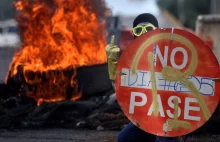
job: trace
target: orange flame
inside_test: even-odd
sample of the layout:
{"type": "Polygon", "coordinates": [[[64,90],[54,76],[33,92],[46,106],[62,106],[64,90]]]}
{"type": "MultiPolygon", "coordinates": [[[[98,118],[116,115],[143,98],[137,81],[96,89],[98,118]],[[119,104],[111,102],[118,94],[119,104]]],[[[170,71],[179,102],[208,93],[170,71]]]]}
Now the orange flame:
{"type": "Polygon", "coordinates": [[[16,9],[20,12],[17,18],[20,27],[22,40],[22,48],[14,56],[10,67],[8,76],[6,78],[15,76],[21,69],[26,83],[31,86],[28,90],[28,96],[34,98],[40,103],[45,101],[50,102],[58,101],[66,99],[67,90],[69,86],[76,89],[73,92],[73,98],[80,98],[75,96],[80,96],[77,91],[77,80],[75,79],[76,73],[76,68],[82,66],[87,66],[104,63],[106,62],[105,49],[106,42],[105,31],[105,25],[104,21],[99,20],[107,15],[101,17],[97,12],[97,7],[94,6],[92,0],[18,0],[15,4],[16,9]],[[71,76],[64,71],[72,70],[71,76]]]}

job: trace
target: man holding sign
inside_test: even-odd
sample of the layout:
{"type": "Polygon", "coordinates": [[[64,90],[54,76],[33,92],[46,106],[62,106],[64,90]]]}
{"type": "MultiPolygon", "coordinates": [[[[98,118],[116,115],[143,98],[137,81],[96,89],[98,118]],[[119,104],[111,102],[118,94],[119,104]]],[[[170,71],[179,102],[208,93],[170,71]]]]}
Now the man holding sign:
{"type": "MultiPolygon", "coordinates": [[[[166,142],[176,142],[175,138],[163,137],[155,137],[155,136],[144,131],[136,126],[132,123],[129,123],[119,134],[117,140],[117,142],[145,142],[149,141],[150,142],[154,142],[157,138],[157,141],[166,142]]],[[[153,15],[145,13],[146,14],[141,14],[134,20],[132,33],[133,33],[135,39],[140,36],[146,32],[149,32],[154,30],[159,27],[158,26],[158,22],[156,18],[153,15]]],[[[128,75],[118,72],[117,74],[116,70],[116,66],[118,62],[120,50],[115,44],[114,46],[114,37],[113,37],[110,44],[108,45],[106,49],[108,60],[109,69],[109,73],[110,79],[114,82],[116,75],[128,75]]],[[[133,101],[129,111],[133,112],[135,106],[139,106],[144,102],[135,102],[134,98],[133,96],[133,101]]],[[[152,122],[150,123],[154,123],[156,122],[152,122]]]]}
{"type": "Polygon", "coordinates": [[[218,82],[214,82],[212,78],[219,78],[220,71],[218,61],[209,47],[198,37],[193,34],[183,30],[171,28],[163,29],[156,29],[158,25],[156,18],[150,14],[140,14],[134,21],[133,32],[135,39],[123,53],[118,61],[120,49],[114,45],[114,39],[106,48],[108,60],[110,77],[115,83],[117,100],[125,114],[132,123],[131,123],[119,133],[118,142],[139,142],[154,141],[155,138],[162,142],[175,141],[172,137],[182,136],[192,132],[199,128],[208,121],[214,112],[219,101],[219,95],[220,88],[218,82]]]}

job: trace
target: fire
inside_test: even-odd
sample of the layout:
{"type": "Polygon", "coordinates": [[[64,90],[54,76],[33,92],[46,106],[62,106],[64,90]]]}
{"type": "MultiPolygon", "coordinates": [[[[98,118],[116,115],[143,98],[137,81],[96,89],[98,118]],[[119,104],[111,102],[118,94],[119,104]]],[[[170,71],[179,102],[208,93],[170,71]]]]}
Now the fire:
{"type": "Polygon", "coordinates": [[[78,86],[76,75],[76,68],[83,66],[90,66],[96,64],[101,64],[106,62],[105,49],[106,42],[105,31],[105,25],[104,20],[106,16],[103,10],[101,14],[97,9],[105,9],[103,0],[95,0],[99,2],[94,4],[94,0],[18,0],[15,4],[16,9],[19,11],[17,18],[21,32],[22,43],[21,48],[14,56],[12,60],[7,78],[11,78],[19,74],[20,80],[25,82],[27,93],[28,96],[34,98],[39,104],[42,102],[52,102],[68,99],[68,92],[73,93],[69,99],[74,100],[80,98],[80,90],[77,90],[78,86]],[[101,2],[101,6],[97,7],[101,2]]]}

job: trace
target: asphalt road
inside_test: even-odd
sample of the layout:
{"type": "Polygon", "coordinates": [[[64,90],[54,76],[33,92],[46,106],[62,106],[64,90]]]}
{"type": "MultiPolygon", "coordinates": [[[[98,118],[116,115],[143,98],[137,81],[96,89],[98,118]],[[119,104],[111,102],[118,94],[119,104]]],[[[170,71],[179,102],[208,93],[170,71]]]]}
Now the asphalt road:
{"type": "Polygon", "coordinates": [[[43,129],[39,130],[11,130],[13,131],[5,130],[0,130],[0,142],[114,142],[118,132],[114,131],[97,131],[81,130],[61,129],[43,129]]]}

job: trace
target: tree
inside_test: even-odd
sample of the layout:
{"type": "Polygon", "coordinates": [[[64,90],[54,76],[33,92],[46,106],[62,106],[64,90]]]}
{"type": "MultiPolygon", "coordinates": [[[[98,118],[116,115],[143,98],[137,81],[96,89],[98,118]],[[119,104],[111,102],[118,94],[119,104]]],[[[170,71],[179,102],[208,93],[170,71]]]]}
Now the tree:
{"type": "MultiPolygon", "coordinates": [[[[183,14],[185,18],[184,23],[183,23],[185,27],[191,28],[194,29],[195,27],[195,23],[198,15],[203,14],[209,14],[210,12],[210,0],[183,0],[183,5],[184,12],[183,14]]],[[[180,19],[180,15],[178,9],[178,0],[158,0],[158,5],[163,9],[165,9],[172,13],[173,15],[179,19],[180,19]]]]}

